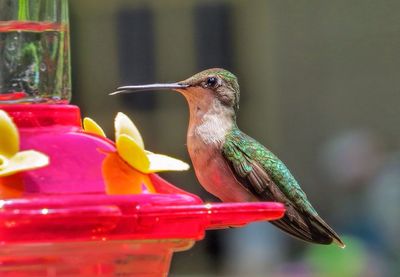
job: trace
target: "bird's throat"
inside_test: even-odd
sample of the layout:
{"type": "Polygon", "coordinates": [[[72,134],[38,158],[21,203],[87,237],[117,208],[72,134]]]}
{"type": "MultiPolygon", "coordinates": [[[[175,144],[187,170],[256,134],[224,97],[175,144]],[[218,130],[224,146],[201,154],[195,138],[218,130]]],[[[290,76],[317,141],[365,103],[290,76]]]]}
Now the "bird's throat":
{"type": "Polygon", "coordinates": [[[217,101],[211,101],[208,106],[204,105],[200,106],[195,103],[189,103],[190,109],[190,118],[188,132],[188,144],[199,142],[201,142],[207,145],[213,144],[214,145],[221,145],[225,139],[226,135],[235,125],[234,116],[230,110],[217,101]]]}

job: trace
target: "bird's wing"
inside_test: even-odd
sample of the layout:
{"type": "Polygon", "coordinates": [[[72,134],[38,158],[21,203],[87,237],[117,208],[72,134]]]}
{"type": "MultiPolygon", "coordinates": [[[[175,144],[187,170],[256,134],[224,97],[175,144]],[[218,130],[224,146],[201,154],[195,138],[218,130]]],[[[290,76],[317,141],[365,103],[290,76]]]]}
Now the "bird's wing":
{"type": "Polygon", "coordinates": [[[273,154],[263,146],[237,129],[230,133],[222,148],[223,155],[230,166],[234,175],[242,185],[261,200],[270,201],[277,201],[285,204],[287,210],[285,215],[281,220],[270,222],[290,234],[305,241],[328,244],[334,241],[341,245],[343,244],[338,236],[318,215],[307,199],[305,194],[284,164],[273,154]]]}

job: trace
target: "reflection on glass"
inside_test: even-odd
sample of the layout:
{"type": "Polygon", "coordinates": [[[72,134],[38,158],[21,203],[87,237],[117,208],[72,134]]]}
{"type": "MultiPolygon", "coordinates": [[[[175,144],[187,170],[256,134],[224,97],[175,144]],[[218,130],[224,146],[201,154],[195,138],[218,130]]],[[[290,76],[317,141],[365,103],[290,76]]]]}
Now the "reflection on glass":
{"type": "Polygon", "coordinates": [[[22,0],[16,1],[0,0],[0,103],[22,103],[26,102],[49,103],[67,103],[70,98],[70,59],[68,13],[67,0],[22,0]]]}

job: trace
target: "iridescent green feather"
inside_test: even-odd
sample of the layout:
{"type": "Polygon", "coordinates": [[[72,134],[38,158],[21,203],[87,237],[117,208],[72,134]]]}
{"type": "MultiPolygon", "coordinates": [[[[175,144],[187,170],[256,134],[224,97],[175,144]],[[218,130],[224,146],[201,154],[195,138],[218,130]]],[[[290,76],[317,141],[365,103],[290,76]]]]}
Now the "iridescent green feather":
{"type": "Polygon", "coordinates": [[[235,127],[227,134],[225,142],[222,148],[223,154],[227,160],[233,164],[240,165],[234,168],[241,168],[243,176],[253,170],[252,166],[248,162],[249,160],[258,163],[267,173],[280,190],[291,203],[299,209],[310,213],[311,214],[317,215],[317,213],[308,200],[305,193],[303,192],[298,183],[283,162],[276,157],[273,153],[255,140],[245,134],[235,127]]]}

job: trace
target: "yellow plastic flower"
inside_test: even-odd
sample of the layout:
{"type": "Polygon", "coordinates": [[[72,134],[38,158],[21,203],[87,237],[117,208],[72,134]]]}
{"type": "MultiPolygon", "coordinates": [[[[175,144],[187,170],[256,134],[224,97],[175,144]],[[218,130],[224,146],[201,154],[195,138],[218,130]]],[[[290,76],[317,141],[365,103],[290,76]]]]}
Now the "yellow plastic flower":
{"type": "Polygon", "coordinates": [[[85,119],[84,117],[83,124],[84,130],[89,133],[91,133],[104,137],[106,137],[105,133],[101,127],[93,120],[90,118],[86,117],[85,119]]]}
{"type": "Polygon", "coordinates": [[[37,151],[33,150],[19,151],[19,134],[17,128],[11,119],[5,111],[0,110],[0,177],[8,176],[19,172],[24,171],[40,168],[45,166],[49,164],[49,158],[45,155],[37,151]]]}
{"type": "MultiPolygon", "coordinates": [[[[148,173],[172,170],[180,171],[189,169],[189,165],[179,160],[163,155],[153,153],[149,151],[145,150],[143,140],[138,130],[132,121],[124,113],[118,113],[115,119],[115,135],[117,152],[107,153],[102,165],[102,171],[105,183],[105,189],[107,194],[125,194],[152,193],[156,192],[148,173]]],[[[83,125],[85,131],[100,136],[105,137],[105,133],[99,125],[90,118],[84,118],[83,125]]]]}
{"type": "MultiPolygon", "coordinates": [[[[152,152],[145,150],[143,140],[137,128],[131,120],[123,113],[119,112],[115,119],[115,134],[117,151],[121,158],[131,166],[136,169],[144,173],[151,173],[165,171],[181,171],[189,169],[189,165],[186,163],[177,159],[164,155],[152,153],[152,152]]],[[[101,136],[105,137],[105,133],[99,125],[90,118],[84,118],[83,124],[85,131],[101,136]]]]}

